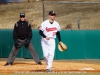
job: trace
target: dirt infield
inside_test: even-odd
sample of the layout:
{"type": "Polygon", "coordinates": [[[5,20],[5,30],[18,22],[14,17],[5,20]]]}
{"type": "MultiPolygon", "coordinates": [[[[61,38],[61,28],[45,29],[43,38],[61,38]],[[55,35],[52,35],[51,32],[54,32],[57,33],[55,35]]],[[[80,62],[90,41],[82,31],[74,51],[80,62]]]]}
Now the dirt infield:
{"type": "MultiPolygon", "coordinates": [[[[75,72],[100,72],[100,60],[54,60],[53,65],[53,71],[56,72],[70,72],[74,71],[75,72]]],[[[43,65],[38,65],[31,59],[16,59],[13,64],[14,65],[8,66],[4,66],[4,65],[6,62],[6,60],[1,60],[0,58],[0,74],[4,73],[8,73],[6,74],[11,73],[22,73],[20,72],[24,73],[31,72],[29,73],[34,72],[46,72],[45,67],[46,69],[46,65],[43,59],[42,61],[43,65]]]]}

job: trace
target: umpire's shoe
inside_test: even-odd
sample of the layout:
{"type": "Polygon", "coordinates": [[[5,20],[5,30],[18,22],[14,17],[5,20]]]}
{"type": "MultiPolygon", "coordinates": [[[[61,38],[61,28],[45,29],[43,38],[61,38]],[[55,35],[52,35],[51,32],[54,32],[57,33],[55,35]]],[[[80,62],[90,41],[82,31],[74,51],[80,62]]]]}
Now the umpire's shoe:
{"type": "Polygon", "coordinates": [[[36,63],[39,65],[42,65],[42,63],[40,62],[36,63]]]}
{"type": "Polygon", "coordinates": [[[11,66],[13,64],[9,64],[8,62],[3,66],[11,66]]]}

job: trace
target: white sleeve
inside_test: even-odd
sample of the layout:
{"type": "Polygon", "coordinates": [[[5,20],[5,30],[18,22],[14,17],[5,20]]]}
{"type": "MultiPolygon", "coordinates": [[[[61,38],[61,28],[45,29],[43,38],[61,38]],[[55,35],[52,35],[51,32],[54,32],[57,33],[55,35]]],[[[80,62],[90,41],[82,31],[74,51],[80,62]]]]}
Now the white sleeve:
{"type": "Polygon", "coordinates": [[[59,23],[58,24],[57,30],[60,31],[61,29],[59,23]]]}
{"type": "Polygon", "coordinates": [[[45,31],[44,30],[44,26],[43,22],[42,22],[39,28],[39,30],[45,31]]]}

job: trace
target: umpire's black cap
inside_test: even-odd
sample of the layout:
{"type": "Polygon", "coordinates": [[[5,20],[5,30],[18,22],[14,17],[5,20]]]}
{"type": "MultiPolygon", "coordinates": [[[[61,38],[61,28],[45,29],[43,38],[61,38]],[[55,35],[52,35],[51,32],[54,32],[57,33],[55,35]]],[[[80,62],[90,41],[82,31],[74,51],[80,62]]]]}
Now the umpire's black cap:
{"type": "Polygon", "coordinates": [[[20,17],[25,17],[25,13],[20,13],[20,17]]]}
{"type": "Polygon", "coordinates": [[[55,11],[51,11],[50,10],[49,15],[56,15],[55,11]]]}

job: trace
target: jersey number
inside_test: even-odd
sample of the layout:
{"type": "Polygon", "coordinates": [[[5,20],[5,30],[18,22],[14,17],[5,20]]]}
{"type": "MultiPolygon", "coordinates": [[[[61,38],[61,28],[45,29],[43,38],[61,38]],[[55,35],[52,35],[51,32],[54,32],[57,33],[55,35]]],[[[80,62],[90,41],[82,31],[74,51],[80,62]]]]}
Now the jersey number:
{"type": "Polygon", "coordinates": [[[56,32],[53,32],[53,36],[57,35],[56,34],[56,32]]]}

